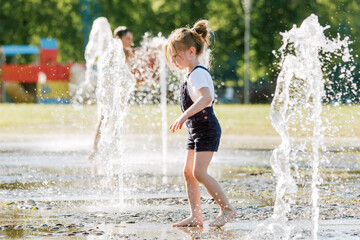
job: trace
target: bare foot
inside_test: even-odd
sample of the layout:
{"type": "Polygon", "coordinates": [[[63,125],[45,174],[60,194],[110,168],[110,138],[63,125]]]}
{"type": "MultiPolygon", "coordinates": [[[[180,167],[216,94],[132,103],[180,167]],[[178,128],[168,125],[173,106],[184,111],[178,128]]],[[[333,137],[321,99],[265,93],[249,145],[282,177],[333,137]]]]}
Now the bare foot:
{"type": "Polygon", "coordinates": [[[198,218],[194,217],[190,217],[172,225],[172,227],[202,227],[203,225],[203,221],[202,217],[198,218]]]}
{"type": "Polygon", "coordinates": [[[233,218],[236,216],[236,210],[233,208],[227,208],[220,212],[220,213],[214,221],[209,224],[210,227],[221,227],[223,226],[233,218]]]}

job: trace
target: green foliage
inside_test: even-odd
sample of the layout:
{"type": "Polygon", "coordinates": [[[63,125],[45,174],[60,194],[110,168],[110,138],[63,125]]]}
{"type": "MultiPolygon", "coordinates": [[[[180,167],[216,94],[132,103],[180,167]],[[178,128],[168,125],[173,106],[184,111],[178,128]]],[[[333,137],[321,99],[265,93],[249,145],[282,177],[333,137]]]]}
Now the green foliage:
{"type": "MultiPolygon", "coordinates": [[[[236,81],[236,91],[242,90],[244,66],[244,14],[242,0],[128,0],[87,0],[89,4],[90,19],[89,28],[96,17],[103,16],[109,19],[113,30],[120,25],[126,25],[134,32],[135,45],[139,44],[145,32],[150,32],[156,35],[161,31],[167,37],[174,28],[185,26],[192,26],[197,20],[205,18],[209,20],[215,32],[215,40],[212,45],[213,53],[213,72],[215,81],[219,83],[221,89],[226,81],[236,81]]],[[[352,46],[354,55],[358,53],[360,48],[359,35],[360,23],[357,19],[360,12],[360,2],[351,0],[252,0],[251,15],[251,77],[253,93],[256,99],[256,88],[260,87],[266,96],[270,96],[273,91],[278,71],[275,64],[277,60],[272,52],[281,46],[281,37],[279,33],[291,29],[294,24],[299,26],[304,19],[313,13],[319,16],[319,21],[324,26],[328,24],[331,28],[326,31],[327,36],[333,38],[340,32],[341,37],[348,36],[353,42],[352,46]]],[[[41,37],[52,37],[57,39],[59,44],[59,61],[63,63],[68,62],[84,62],[84,47],[83,20],[84,0],[0,0],[0,45],[7,44],[38,44],[41,37]]]]}
{"type": "Polygon", "coordinates": [[[81,31],[82,27],[82,17],[79,13],[79,5],[78,1],[70,0],[61,0],[63,1],[51,0],[44,1],[38,0],[2,0],[0,8],[0,45],[9,44],[31,44],[38,45],[41,37],[48,37],[57,38],[60,52],[59,57],[59,62],[79,61],[83,61],[83,36],[81,31]]]}

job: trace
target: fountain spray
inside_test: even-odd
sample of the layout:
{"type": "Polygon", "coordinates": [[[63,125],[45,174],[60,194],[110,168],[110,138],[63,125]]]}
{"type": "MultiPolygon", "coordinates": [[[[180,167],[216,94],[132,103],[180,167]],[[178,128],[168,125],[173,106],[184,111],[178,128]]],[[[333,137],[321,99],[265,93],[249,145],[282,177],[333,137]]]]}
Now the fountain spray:
{"type": "MultiPolygon", "coordinates": [[[[119,189],[119,194],[123,194],[123,162],[124,160],[122,156],[124,139],[122,133],[124,121],[128,111],[128,103],[136,82],[125,61],[125,55],[123,49],[122,43],[120,39],[111,39],[105,52],[101,57],[99,61],[99,79],[96,92],[99,115],[103,118],[100,130],[100,135],[98,147],[98,153],[95,160],[99,170],[103,172],[107,178],[105,183],[111,188],[113,179],[118,173],[119,189]]],[[[123,202],[123,196],[119,198],[123,202]]]]}
{"type": "Polygon", "coordinates": [[[104,17],[100,17],[94,20],[91,31],[89,37],[89,41],[86,47],[85,52],[86,69],[85,70],[85,79],[81,85],[78,88],[73,99],[74,103],[87,104],[91,104],[95,102],[96,98],[96,88],[98,80],[98,66],[99,60],[102,55],[105,51],[109,43],[112,38],[112,33],[109,21],[104,17]]]}
{"type": "Polygon", "coordinates": [[[308,164],[312,167],[311,176],[312,234],[314,240],[317,240],[319,212],[318,202],[319,198],[319,192],[318,187],[321,182],[319,174],[319,166],[323,159],[321,152],[326,150],[323,145],[324,137],[324,128],[321,116],[323,101],[325,97],[324,85],[327,79],[324,73],[324,61],[329,59],[333,54],[341,57],[344,62],[352,61],[352,57],[348,48],[349,39],[340,40],[340,36],[332,40],[328,39],[324,34],[324,30],[330,28],[321,26],[316,15],[312,14],[298,27],[294,26],[290,31],[282,33],[283,43],[279,50],[280,54],[280,66],[281,70],[278,76],[275,94],[271,106],[270,115],[272,124],[281,137],[281,144],[273,151],[270,161],[277,182],[276,189],[276,197],[273,215],[258,226],[247,239],[264,234],[272,234],[274,239],[289,239],[294,226],[288,221],[287,216],[291,209],[291,205],[294,204],[297,191],[297,184],[294,176],[299,168],[298,163],[301,154],[308,156],[308,164]]]}

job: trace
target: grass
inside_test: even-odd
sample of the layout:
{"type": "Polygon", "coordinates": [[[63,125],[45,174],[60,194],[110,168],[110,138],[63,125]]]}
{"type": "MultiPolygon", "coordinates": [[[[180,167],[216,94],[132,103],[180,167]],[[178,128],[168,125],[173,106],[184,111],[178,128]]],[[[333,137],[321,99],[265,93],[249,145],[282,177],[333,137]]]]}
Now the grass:
{"type": "MultiPolygon", "coordinates": [[[[94,130],[97,119],[96,106],[84,106],[77,109],[71,105],[54,105],[32,104],[0,104],[0,133],[14,134],[27,133],[31,134],[38,133],[47,133],[51,132],[56,133],[84,133],[94,130]]],[[[215,106],[215,111],[219,119],[223,130],[223,134],[232,135],[255,136],[278,136],[278,134],[272,126],[270,118],[270,105],[258,105],[220,104],[215,106]]],[[[344,106],[338,107],[324,106],[323,111],[323,117],[329,120],[327,124],[324,120],[325,125],[333,126],[327,130],[329,136],[335,132],[334,136],[349,137],[356,137],[360,136],[360,106],[344,106]]],[[[158,132],[161,128],[161,114],[159,106],[151,105],[143,106],[132,106],[125,125],[127,132],[135,133],[152,132],[158,132]]],[[[169,105],[167,108],[168,112],[167,116],[168,126],[180,113],[180,107],[177,105],[169,105]]]]}
{"type": "Polygon", "coordinates": [[[78,127],[80,132],[90,125],[94,125],[96,121],[96,108],[93,106],[86,106],[81,109],[77,110],[71,105],[54,105],[32,104],[0,104],[0,133],[46,133],[50,131],[55,133],[60,132],[74,131],[78,127]]]}

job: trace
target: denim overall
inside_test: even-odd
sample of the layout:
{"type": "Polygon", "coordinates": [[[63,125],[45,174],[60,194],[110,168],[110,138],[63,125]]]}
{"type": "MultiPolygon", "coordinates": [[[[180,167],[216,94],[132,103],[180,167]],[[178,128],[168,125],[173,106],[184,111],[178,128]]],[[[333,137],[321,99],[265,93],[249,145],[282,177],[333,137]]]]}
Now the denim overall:
{"type": "MultiPolygon", "coordinates": [[[[221,134],[221,128],[217,118],[216,117],[212,105],[211,107],[207,107],[202,110],[189,118],[185,122],[188,129],[188,139],[186,149],[193,149],[197,152],[204,151],[217,151],[219,146],[221,134]]],[[[194,102],[192,100],[188,92],[187,85],[187,80],[181,85],[180,94],[180,103],[182,112],[186,111],[194,102]]],[[[209,72],[209,70],[202,66],[197,66],[188,74],[187,78],[196,68],[201,68],[209,72]]]]}

